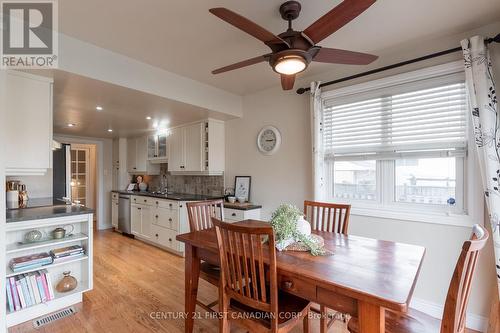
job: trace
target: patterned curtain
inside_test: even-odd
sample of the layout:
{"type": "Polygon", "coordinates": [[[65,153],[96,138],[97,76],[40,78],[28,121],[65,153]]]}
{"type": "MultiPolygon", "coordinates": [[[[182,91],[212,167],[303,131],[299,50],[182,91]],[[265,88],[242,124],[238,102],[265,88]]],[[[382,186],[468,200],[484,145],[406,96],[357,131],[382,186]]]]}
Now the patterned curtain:
{"type": "Polygon", "coordinates": [[[500,116],[498,111],[495,85],[489,53],[483,37],[477,36],[461,41],[464,58],[466,80],[471,108],[471,114],[473,122],[475,139],[486,201],[488,207],[489,217],[493,234],[497,280],[500,289],[500,116]]]}
{"type": "Polygon", "coordinates": [[[314,200],[319,201],[323,200],[324,190],[323,164],[322,133],[322,106],[320,82],[311,82],[310,89],[311,96],[310,99],[310,106],[311,122],[312,142],[313,168],[314,200]]]}

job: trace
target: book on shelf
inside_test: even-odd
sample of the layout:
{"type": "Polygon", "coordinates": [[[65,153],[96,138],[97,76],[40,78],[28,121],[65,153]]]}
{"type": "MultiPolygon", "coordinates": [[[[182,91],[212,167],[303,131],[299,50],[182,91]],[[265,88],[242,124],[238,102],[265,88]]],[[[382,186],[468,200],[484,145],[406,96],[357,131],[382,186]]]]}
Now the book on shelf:
{"type": "Polygon", "coordinates": [[[70,255],[62,257],[54,258],[53,261],[54,264],[68,261],[73,260],[77,258],[83,257],[84,256],[84,252],[79,252],[81,253],[77,253],[70,255]]]}
{"type": "Polygon", "coordinates": [[[84,252],[84,250],[82,246],[78,245],[72,245],[74,246],[70,246],[51,250],[50,255],[54,258],[66,256],[71,255],[75,253],[79,253],[84,252]]]}
{"type": "Polygon", "coordinates": [[[11,259],[9,265],[13,272],[18,272],[24,270],[32,269],[46,265],[51,264],[53,259],[49,254],[44,252],[45,253],[41,253],[24,256],[11,259]]]}
{"type": "Polygon", "coordinates": [[[10,312],[16,311],[52,300],[55,298],[52,281],[47,270],[43,270],[25,274],[21,274],[7,279],[7,305],[10,312]]]}

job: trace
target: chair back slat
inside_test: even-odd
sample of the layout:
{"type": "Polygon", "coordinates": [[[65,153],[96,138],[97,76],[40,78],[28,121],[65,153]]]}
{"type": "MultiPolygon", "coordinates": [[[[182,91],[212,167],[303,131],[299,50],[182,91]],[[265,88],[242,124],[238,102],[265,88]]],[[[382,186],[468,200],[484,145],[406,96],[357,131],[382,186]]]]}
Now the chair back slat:
{"type": "Polygon", "coordinates": [[[223,206],[223,200],[212,200],[210,201],[189,202],[185,205],[187,205],[188,217],[190,229],[191,232],[205,230],[213,227],[211,219],[213,216],[224,221],[223,206]]]}
{"type": "Polygon", "coordinates": [[[277,275],[275,242],[272,227],[255,227],[230,224],[212,217],[212,222],[216,230],[221,270],[222,290],[228,297],[257,310],[273,312],[277,315],[277,275]],[[269,284],[266,283],[266,272],[269,272],[269,284]],[[268,244],[262,245],[267,238],[268,244]]]}
{"type": "Polygon", "coordinates": [[[461,253],[458,259],[450,284],[447,295],[443,317],[441,324],[441,333],[464,333],[465,327],[466,311],[470,294],[473,276],[480,251],[484,248],[489,236],[487,230],[480,226],[475,224],[471,238],[463,244],[461,253]]]}
{"type": "Polygon", "coordinates": [[[309,201],[304,201],[304,213],[306,220],[310,222],[312,230],[314,230],[330,232],[346,234],[348,233],[348,229],[351,205],[345,204],[338,204],[309,201]]]}

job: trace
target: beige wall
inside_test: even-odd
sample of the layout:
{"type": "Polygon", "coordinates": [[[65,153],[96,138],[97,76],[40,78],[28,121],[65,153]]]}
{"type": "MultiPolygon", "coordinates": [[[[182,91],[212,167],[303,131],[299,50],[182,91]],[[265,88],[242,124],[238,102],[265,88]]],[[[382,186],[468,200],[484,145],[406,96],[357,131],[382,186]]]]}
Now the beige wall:
{"type": "MultiPolygon", "coordinates": [[[[278,87],[243,97],[243,118],[226,122],[226,185],[233,186],[235,175],[252,175],[251,200],[263,205],[263,217],[268,218],[271,212],[281,203],[291,203],[300,207],[305,199],[312,198],[311,141],[308,94],[300,96],[292,92],[283,92],[278,87]],[[265,156],[259,153],[256,144],[257,133],[265,125],[276,125],[282,134],[282,147],[274,156],[265,156]]],[[[425,260],[414,295],[416,299],[443,306],[451,275],[463,241],[469,237],[470,228],[357,216],[352,216],[350,232],[357,235],[421,245],[427,249],[425,260]]],[[[469,308],[468,312],[488,318],[491,296],[495,291],[492,245],[484,251],[480,260],[474,282],[469,308]]],[[[429,66],[447,61],[460,59],[460,53],[446,58],[391,71],[392,74],[429,66]]],[[[493,54],[496,77],[500,79],[500,46],[493,46],[493,54]]],[[[457,46],[460,39],[456,39],[455,44],[446,41],[444,48],[457,46]]],[[[499,24],[494,26],[484,35],[492,35],[499,24]]],[[[365,81],[387,75],[387,73],[363,79],[365,81]]],[[[401,60],[416,56],[403,56],[401,60]]],[[[443,48],[438,45],[434,52],[443,48]]],[[[339,78],[332,73],[331,79],[339,78]]],[[[464,35],[472,37],[473,33],[464,35]]],[[[300,83],[307,86],[307,82],[300,83]]]]}

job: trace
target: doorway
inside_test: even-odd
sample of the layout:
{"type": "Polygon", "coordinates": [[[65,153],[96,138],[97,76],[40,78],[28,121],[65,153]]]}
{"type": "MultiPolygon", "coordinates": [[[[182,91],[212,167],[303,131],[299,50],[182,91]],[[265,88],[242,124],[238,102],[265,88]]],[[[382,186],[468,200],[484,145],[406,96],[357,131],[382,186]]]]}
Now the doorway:
{"type": "MultiPolygon", "coordinates": [[[[96,146],[92,144],[87,144],[71,143],[71,197],[73,202],[77,202],[82,205],[89,208],[96,209],[96,146]]],[[[96,222],[96,216],[94,213],[94,222],[96,222]]]]}

